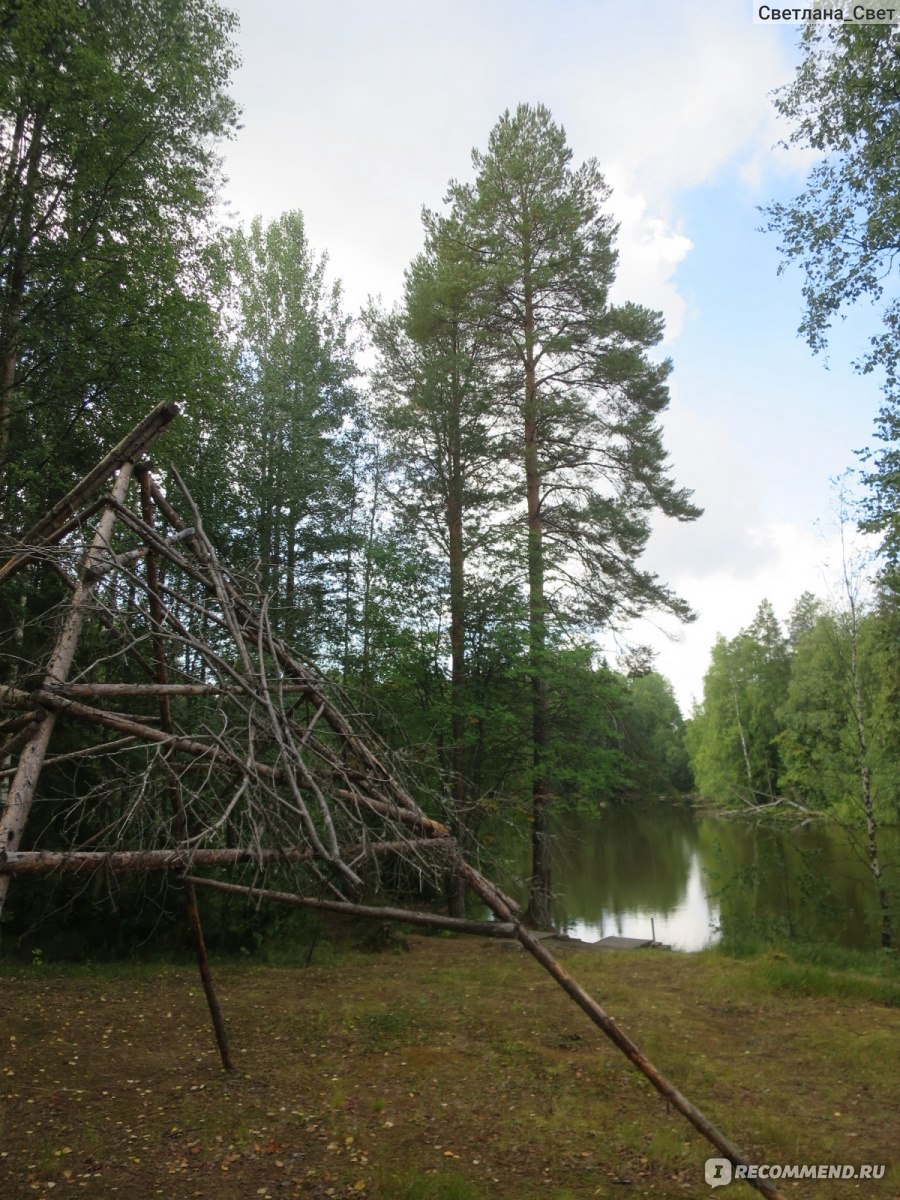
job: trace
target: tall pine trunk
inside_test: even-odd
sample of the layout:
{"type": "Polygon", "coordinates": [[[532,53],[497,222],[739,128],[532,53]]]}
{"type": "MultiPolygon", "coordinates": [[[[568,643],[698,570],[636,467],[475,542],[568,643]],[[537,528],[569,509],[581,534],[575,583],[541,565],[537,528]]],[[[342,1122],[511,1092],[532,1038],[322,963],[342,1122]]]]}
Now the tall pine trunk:
{"type": "MultiPolygon", "coordinates": [[[[464,502],[461,445],[461,386],[458,371],[454,365],[451,387],[448,438],[448,460],[447,518],[450,606],[451,682],[451,828],[465,856],[468,847],[466,808],[469,790],[465,739],[466,734],[467,687],[465,645],[466,606],[463,507],[464,502]]],[[[448,912],[451,916],[464,917],[466,910],[466,885],[464,877],[456,871],[450,871],[447,881],[448,912]]],[[[458,351],[458,345],[454,344],[454,362],[458,351]]]]}
{"type": "Polygon", "coordinates": [[[549,751],[549,702],[546,672],[546,628],[545,575],[539,446],[540,433],[534,343],[534,321],[533,300],[526,254],[525,287],[525,329],[524,436],[528,537],[529,670],[531,679],[532,735],[532,869],[530,882],[528,916],[535,926],[544,930],[552,927],[551,901],[552,895],[552,851],[548,821],[551,790],[547,770],[549,751]]]}

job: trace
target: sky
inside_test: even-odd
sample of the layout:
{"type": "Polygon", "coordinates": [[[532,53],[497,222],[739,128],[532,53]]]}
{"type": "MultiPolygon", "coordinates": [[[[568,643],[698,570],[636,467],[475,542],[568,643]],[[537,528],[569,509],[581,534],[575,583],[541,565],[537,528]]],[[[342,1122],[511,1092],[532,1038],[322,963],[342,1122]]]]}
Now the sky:
{"type": "Polygon", "coordinates": [[[224,149],[226,216],[235,223],[302,210],[310,243],[342,283],[347,312],[357,312],[372,295],[390,306],[401,297],[404,269],[422,246],[421,209],[440,209],[449,179],[472,179],[471,150],[484,147],[498,116],[522,102],[546,104],[565,129],[577,163],[595,157],[613,191],[609,207],[619,222],[616,297],[663,311],[667,332],[662,351],[672,359],[671,404],[663,422],[673,475],[706,511],[695,524],[657,523],[643,563],[694,606],[699,617],[688,627],[657,618],[641,622],[630,635],[657,650],[656,667],[671,680],[685,715],[702,696],[703,677],[716,636],[735,637],[767,597],[783,620],[803,590],[831,596],[840,566],[834,481],[858,462],[854,452],[871,444],[880,398],[878,379],[851,369],[878,323],[874,312],[855,313],[835,331],[828,358],[814,357],[796,332],[802,317],[801,275],[794,268],[780,275],[776,237],[763,231],[760,206],[798,194],[813,158],[778,145],[788,132],[776,117],[771,92],[790,81],[798,58],[796,25],[754,24],[750,0],[349,0],[235,0],[242,62],[231,91],[242,110],[242,129],[224,149]]]}

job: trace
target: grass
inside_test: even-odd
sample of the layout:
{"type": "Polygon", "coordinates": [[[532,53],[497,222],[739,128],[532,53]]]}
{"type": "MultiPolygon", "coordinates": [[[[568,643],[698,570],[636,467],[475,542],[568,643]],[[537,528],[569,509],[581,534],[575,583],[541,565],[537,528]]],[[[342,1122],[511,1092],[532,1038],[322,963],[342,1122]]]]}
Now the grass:
{"type": "MultiPolygon", "coordinates": [[[[202,993],[189,967],[7,965],[0,970],[0,1194],[6,1200],[57,1195],[223,1200],[287,1197],[308,1200],[575,1200],[584,1197],[688,1197],[708,1194],[702,1167],[712,1150],[601,1035],[526,955],[491,942],[411,936],[409,953],[347,953],[308,968],[263,966],[252,960],[215,966],[239,1073],[223,1075],[209,1032],[202,993]]],[[[834,962],[798,962],[778,954],[737,960],[721,954],[611,953],[561,945],[558,954],[650,1058],[708,1117],[756,1162],[888,1163],[881,1181],[804,1181],[784,1188],[791,1197],[896,1197],[900,1175],[890,1156],[897,1143],[896,961],[856,959],[840,971],[834,962]]],[[[725,1200],[757,1194],[734,1183],[725,1200]]]]}
{"type": "Polygon", "coordinates": [[[797,940],[774,947],[754,941],[732,942],[724,947],[725,954],[740,958],[752,958],[756,966],[756,985],[764,990],[804,996],[843,997],[862,1000],[869,999],[888,1006],[900,1007],[900,956],[894,950],[862,951],[797,940]]]}
{"type": "Polygon", "coordinates": [[[488,1192],[462,1175],[452,1172],[430,1174],[416,1171],[401,1173],[386,1173],[379,1181],[378,1187],[385,1195],[389,1195],[395,1200],[487,1200],[488,1192]]]}

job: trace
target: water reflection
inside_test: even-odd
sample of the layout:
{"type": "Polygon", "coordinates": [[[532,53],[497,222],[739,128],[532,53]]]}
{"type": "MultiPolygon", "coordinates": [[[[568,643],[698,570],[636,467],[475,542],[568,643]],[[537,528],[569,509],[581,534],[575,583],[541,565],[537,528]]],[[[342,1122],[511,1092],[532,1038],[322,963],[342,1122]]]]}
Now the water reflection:
{"type": "Polygon", "coordinates": [[[718,939],[719,911],[718,905],[708,892],[708,883],[704,878],[699,855],[696,851],[690,858],[683,894],[675,905],[665,910],[644,906],[625,910],[605,909],[587,916],[561,918],[560,930],[582,941],[593,942],[612,934],[629,937],[648,938],[677,949],[691,951],[703,949],[718,939]]]}
{"type": "Polygon", "coordinates": [[[559,825],[556,861],[559,892],[554,915],[560,929],[584,941],[594,941],[611,934],[654,939],[682,950],[699,950],[714,940],[720,912],[704,874],[699,849],[699,827],[693,811],[683,806],[641,806],[607,808],[595,820],[570,816],[559,825]]]}
{"type": "MultiPolygon", "coordinates": [[[[878,947],[879,921],[873,884],[860,846],[844,829],[818,821],[791,828],[741,820],[730,820],[679,805],[660,803],[605,808],[592,817],[569,813],[559,819],[556,832],[554,917],[557,929],[589,942],[612,934],[656,940],[682,950],[700,950],[723,935],[826,941],[850,947],[878,947]]],[[[523,899],[528,871],[527,846],[518,847],[507,887],[523,899]]],[[[897,863],[900,831],[891,828],[882,832],[885,858],[897,863]]]]}

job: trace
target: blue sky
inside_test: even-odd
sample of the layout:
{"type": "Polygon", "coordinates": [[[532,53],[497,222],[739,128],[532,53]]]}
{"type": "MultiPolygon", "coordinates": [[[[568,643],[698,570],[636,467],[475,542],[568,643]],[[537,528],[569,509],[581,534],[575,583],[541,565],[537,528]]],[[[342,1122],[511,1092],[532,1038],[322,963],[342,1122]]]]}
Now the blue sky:
{"type": "Polygon", "coordinates": [[[760,232],[759,205],[797,193],[812,159],[774,146],[785,132],[776,121],[769,93],[792,77],[797,27],[754,24],[748,0],[428,0],[239,0],[241,67],[232,92],[243,109],[244,129],[225,150],[226,196],[235,221],[300,209],[313,247],[329,254],[333,276],[343,281],[348,311],[356,311],[371,293],[390,303],[399,298],[404,268],[421,246],[420,208],[439,207],[449,178],[468,178],[472,146],[483,147],[501,111],[522,101],[546,103],[565,127],[577,161],[595,156],[614,190],[612,207],[620,221],[619,297],[662,309],[668,319],[665,352],[673,358],[672,404],[664,425],[676,479],[693,490],[707,514],[693,526],[657,528],[646,562],[699,610],[700,618],[674,641],[650,621],[633,634],[657,646],[659,668],[672,679],[685,712],[702,691],[702,678],[716,633],[733,637],[767,596],[783,618],[804,588],[825,595],[834,587],[835,549],[833,478],[855,463],[853,451],[869,443],[880,399],[877,378],[857,376],[849,366],[875,328],[874,314],[860,313],[836,331],[829,363],[812,356],[795,332],[802,316],[799,274],[778,275],[776,239],[760,232]]]}

